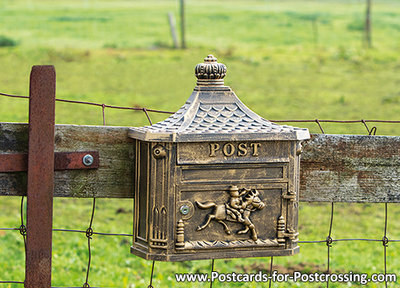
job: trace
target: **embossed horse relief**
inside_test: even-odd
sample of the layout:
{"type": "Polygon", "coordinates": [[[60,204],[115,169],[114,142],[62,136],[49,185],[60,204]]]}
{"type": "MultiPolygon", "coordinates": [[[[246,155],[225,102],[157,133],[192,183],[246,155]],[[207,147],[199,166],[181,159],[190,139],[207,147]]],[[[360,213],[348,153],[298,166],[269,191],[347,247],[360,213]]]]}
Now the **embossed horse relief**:
{"type": "Polygon", "coordinates": [[[210,223],[212,219],[223,225],[225,232],[229,235],[233,234],[225,221],[236,222],[244,225],[244,229],[237,232],[237,234],[247,234],[250,230],[251,239],[255,241],[258,239],[256,228],[250,219],[251,213],[258,210],[261,210],[265,207],[265,203],[260,199],[258,190],[254,189],[247,189],[243,188],[239,190],[237,186],[230,186],[229,188],[230,198],[227,204],[217,204],[213,202],[207,202],[203,203],[196,201],[197,206],[202,209],[214,208],[212,212],[207,215],[204,224],[197,227],[197,231],[204,230],[210,223]]]}

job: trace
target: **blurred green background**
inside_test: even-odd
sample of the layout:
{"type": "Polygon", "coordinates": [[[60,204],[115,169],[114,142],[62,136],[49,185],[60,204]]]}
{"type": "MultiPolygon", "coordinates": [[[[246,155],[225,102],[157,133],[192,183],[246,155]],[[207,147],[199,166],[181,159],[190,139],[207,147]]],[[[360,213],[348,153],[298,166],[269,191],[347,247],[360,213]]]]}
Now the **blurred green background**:
{"type": "MultiPolygon", "coordinates": [[[[372,1],[372,47],[368,48],[364,39],[366,1],[312,0],[284,1],[222,0],[186,1],[186,49],[174,49],[167,18],[168,11],[175,14],[179,36],[179,0],[152,1],[60,0],[0,0],[0,92],[27,96],[31,65],[50,64],[57,68],[57,98],[175,111],[186,101],[195,85],[194,66],[211,53],[229,68],[224,82],[231,87],[246,105],[266,119],[317,119],[354,120],[366,119],[399,120],[400,104],[400,1],[372,1]]],[[[112,287],[148,287],[151,263],[129,254],[130,238],[94,236],[92,267],[89,282],[91,286],[112,287]]],[[[87,241],[84,235],[55,232],[53,248],[53,286],[81,286],[84,282],[87,263],[87,241]]],[[[333,237],[370,238],[382,239],[383,233],[383,204],[336,204],[333,237]]],[[[383,248],[380,242],[342,242],[333,244],[331,268],[333,272],[356,272],[375,273],[383,271],[383,248]]],[[[94,230],[102,232],[130,233],[132,229],[132,201],[99,199],[94,222],[94,230]]],[[[23,244],[18,232],[0,232],[0,280],[24,280],[23,244]]],[[[297,270],[313,272],[326,270],[326,245],[322,244],[302,244],[300,255],[274,259],[275,268],[285,271],[297,270]]],[[[91,200],[55,199],[54,228],[87,229],[91,210],[91,200]]],[[[330,205],[300,203],[301,240],[324,240],[329,229],[330,205]]],[[[153,287],[186,287],[190,284],[175,283],[174,272],[209,272],[210,261],[194,261],[181,263],[156,263],[153,287]]],[[[74,104],[57,103],[56,123],[102,125],[101,108],[74,104]]],[[[0,122],[27,122],[28,104],[27,100],[0,97],[0,122]]],[[[269,259],[216,260],[215,269],[220,272],[253,272],[268,270],[269,259]]],[[[143,112],[105,109],[107,125],[138,126],[148,124],[143,112]]],[[[19,227],[19,199],[3,197],[0,211],[0,227],[19,227]]],[[[325,133],[366,134],[366,128],[360,123],[343,125],[322,123],[325,133]]],[[[389,238],[400,238],[398,218],[400,209],[392,203],[389,207],[389,238]]],[[[388,250],[388,272],[400,272],[399,244],[390,243],[388,250]]],[[[399,135],[399,124],[377,124],[377,135],[399,135]]],[[[215,283],[214,287],[266,287],[264,283],[215,283]]],[[[275,283],[272,287],[326,287],[321,284],[275,283]]],[[[315,133],[320,131],[317,124],[300,124],[315,133]]],[[[154,122],[164,119],[166,114],[149,113],[154,122]]],[[[331,285],[331,287],[358,286],[354,282],[331,285]]],[[[209,283],[195,283],[189,287],[208,287],[209,283]]],[[[367,287],[384,287],[384,284],[369,283],[367,287]]]]}

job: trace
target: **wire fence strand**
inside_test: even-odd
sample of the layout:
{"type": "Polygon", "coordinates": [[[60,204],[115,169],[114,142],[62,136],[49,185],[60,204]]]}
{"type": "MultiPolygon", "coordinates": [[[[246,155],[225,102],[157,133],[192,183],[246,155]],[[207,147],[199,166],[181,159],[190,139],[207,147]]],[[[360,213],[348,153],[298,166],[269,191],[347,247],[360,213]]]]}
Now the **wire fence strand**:
{"type": "Polygon", "coordinates": [[[91,242],[93,234],[93,228],[92,228],[95,211],[96,205],[96,198],[93,198],[92,205],[92,209],[90,221],[89,226],[86,231],[86,235],[88,243],[88,262],[86,270],[86,277],[85,282],[83,285],[83,287],[90,287],[89,282],[89,276],[91,264],[91,256],[92,258],[91,249],[91,242]]]}
{"type": "Polygon", "coordinates": [[[270,262],[269,277],[270,275],[269,284],[269,288],[271,288],[272,284],[272,279],[271,275],[272,277],[273,267],[273,257],[270,257],[270,262]]]}
{"type": "MultiPolygon", "coordinates": [[[[332,236],[331,238],[332,232],[333,223],[334,209],[334,202],[331,202],[331,207],[330,220],[329,233],[326,239],[327,251],[327,274],[331,274],[330,261],[330,257],[331,249],[333,241],[332,236]]],[[[327,286],[328,288],[329,286],[329,279],[328,277],[327,286]]]]}
{"type": "Polygon", "coordinates": [[[384,250],[384,268],[385,282],[385,286],[386,288],[388,287],[387,276],[387,249],[389,241],[389,240],[387,237],[387,223],[388,207],[388,203],[385,203],[385,205],[384,212],[385,210],[384,217],[384,235],[382,239],[382,242],[384,250]]]}
{"type": "Polygon", "coordinates": [[[147,288],[154,288],[152,284],[153,280],[153,276],[154,272],[155,261],[153,259],[152,263],[151,272],[149,286],[148,284],[147,288]]]}
{"type": "MultiPolygon", "coordinates": [[[[211,259],[211,270],[210,275],[212,275],[214,271],[214,266],[215,260],[213,259],[211,259]]],[[[210,284],[210,288],[214,287],[213,286],[213,279],[211,279],[210,284]]]]}
{"type": "MultiPolygon", "coordinates": [[[[122,110],[143,111],[150,112],[168,114],[173,114],[174,112],[160,110],[144,108],[139,107],[135,107],[119,106],[107,104],[93,102],[83,101],[74,100],[62,99],[58,99],[58,98],[54,101],[75,104],[80,104],[93,106],[97,106],[105,108],[109,108],[122,110]]],[[[0,96],[16,98],[29,99],[29,96],[13,95],[12,94],[0,93],[0,96]]]]}

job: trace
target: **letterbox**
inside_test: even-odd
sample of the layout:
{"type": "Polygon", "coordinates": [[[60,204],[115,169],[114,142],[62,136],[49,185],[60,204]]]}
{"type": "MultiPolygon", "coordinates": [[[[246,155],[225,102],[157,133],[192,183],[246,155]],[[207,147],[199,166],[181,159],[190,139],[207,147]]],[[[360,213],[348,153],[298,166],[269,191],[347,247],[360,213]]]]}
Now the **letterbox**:
{"type": "Polygon", "coordinates": [[[218,62],[214,56],[209,55],[195,69],[197,85],[187,102],[174,114],[165,120],[154,125],[130,129],[129,136],[135,140],[134,236],[131,252],[146,259],[166,261],[182,261],[186,260],[290,255],[298,253],[298,202],[301,141],[310,138],[308,129],[278,125],[262,118],[245,106],[237,97],[230,87],[224,85],[226,66],[218,62]]]}

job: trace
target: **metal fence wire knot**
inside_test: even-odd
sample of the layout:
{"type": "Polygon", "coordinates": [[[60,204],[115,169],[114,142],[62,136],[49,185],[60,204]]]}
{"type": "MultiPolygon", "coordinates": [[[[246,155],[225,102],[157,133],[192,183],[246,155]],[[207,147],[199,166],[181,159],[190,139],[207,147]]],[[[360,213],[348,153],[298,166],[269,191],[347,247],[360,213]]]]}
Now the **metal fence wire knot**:
{"type": "Polygon", "coordinates": [[[373,126],[370,130],[364,119],[361,119],[361,121],[364,125],[368,132],[368,135],[372,135],[375,136],[377,131],[377,127],[375,126],[373,126]]]}
{"type": "Polygon", "coordinates": [[[333,239],[332,240],[331,236],[327,236],[326,240],[326,244],[328,247],[332,247],[333,239]]]}
{"type": "Polygon", "coordinates": [[[385,235],[382,239],[383,246],[388,247],[389,240],[385,235]]]}
{"type": "Polygon", "coordinates": [[[26,226],[22,224],[21,226],[20,224],[19,231],[22,236],[26,236],[27,230],[26,226]]]}
{"type": "Polygon", "coordinates": [[[93,238],[91,237],[93,234],[93,230],[90,226],[88,229],[87,227],[86,233],[86,237],[90,238],[91,239],[93,238]]]}
{"type": "Polygon", "coordinates": [[[376,135],[377,127],[375,126],[371,128],[373,129],[370,130],[370,134],[368,135],[376,135]]]}

